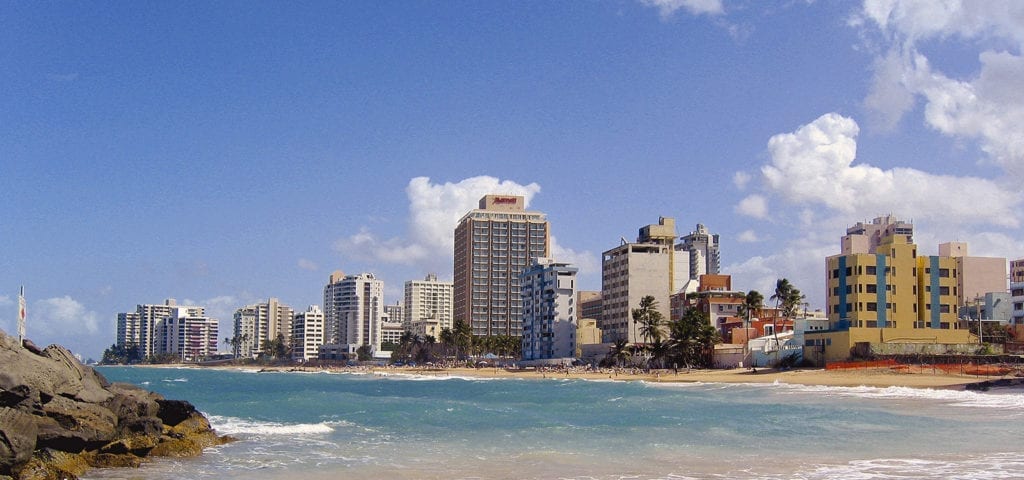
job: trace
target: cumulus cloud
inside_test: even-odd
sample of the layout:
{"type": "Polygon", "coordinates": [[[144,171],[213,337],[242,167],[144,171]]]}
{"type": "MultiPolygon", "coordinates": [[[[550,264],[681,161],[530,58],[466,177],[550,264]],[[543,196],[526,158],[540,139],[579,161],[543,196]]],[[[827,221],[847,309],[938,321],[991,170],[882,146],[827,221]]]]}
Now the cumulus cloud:
{"type": "Polygon", "coordinates": [[[940,175],[909,168],[896,168],[885,170],[866,164],[852,164],[856,158],[856,138],[860,128],[854,120],[835,113],[828,113],[792,132],[773,136],[768,143],[771,162],[762,168],[766,189],[790,203],[803,206],[822,206],[850,218],[863,218],[898,207],[904,215],[926,219],[937,219],[958,224],[981,224],[1015,227],[1019,225],[1018,207],[1021,202],[1021,194],[1016,190],[1005,188],[996,182],[980,178],[940,175]]]}
{"type": "Polygon", "coordinates": [[[428,177],[418,177],[411,179],[405,190],[410,204],[407,236],[382,239],[367,227],[362,227],[359,232],[337,241],[334,246],[336,251],[357,258],[373,262],[406,265],[423,265],[427,271],[436,271],[439,267],[450,263],[454,248],[454,230],[458,222],[465,213],[478,207],[479,199],[488,194],[523,195],[527,207],[535,194],[539,193],[541,187],[535,183],[524,185],[488,176],[478,176],[465,179],[455,183],[432,183],[428,177]]]}
{"type": "Polygon", "coordinates": [[[764,196],[756,194],[747,196],[743,199],[734,207],[734,211],[739,214],[756,218],[763,219],[767,218],[768,210],[767,200],[764,196]]]}
{"type": "Polygon", "coordinates": [[[705,14],[712,15],[716,15],[724,13],[723,5],[721,0],[640,0],[643,5],[657,8],[662,18],[666,18],[670,17],[677,11],[681,9],[695,15],[705,14]]]}
{"type": "Polygon", "coordinates": [[[760,239],[756,232],[752,230],[745,230],[739,234],[736,238],[738,242],[745,243],[755,243],[760,241],[760,239]]]}
{"type": "Polygon", "coordinates": [[[1024,74],[1024,2],[1010,0],[978,2],[927,2],[907,0],[868,0],[851,24],[882,35],[883,51],[875,61],[874,81],[865,103],[879,125],[892,129],[920,98],[924,103],[924,122],[932,128],[952,138],[977,142],[990,161],[1011,175],[1017,183],[1024,179],[1024,136],[1019,134],[1019,127],[1024,121],[1024,95],[1019,94],[1020,80],[1024,74]],[[979,70],[965,78],[954,78],[941,70],[922,52],[934,43],[958,40],[978,49],[979,70]]]}
{"type": "Polygon", "coordinates": [[[601,270],[600,256],[589,251],[582,251],[578,252],[570,248],[565,247],[559,244],[556,237],[552,235],[551,240],[551,254],[556,261],[569,263],[578,268],[581,276],[599,274],[601,270]]]}
{"type": "MultiPolygon", "coordinates": [[[[73,352],[83,354],[93,354],[100,345],[110,345],[114,326],[114,318],[102,317],[78,301],[67,295],[33,301],[27,306],[26,331],[27,338],[40,346],[59,344],[64,346],[73,352]]],[[[16,297],[0,296],[0,328],[9,335],[17,335],[16,297]]]]}
{"type": "Polygon", "coordinates": [[[809,240],[800,240],[790,244],[780,251],[771,255],[753,256],[741,262],[725,266],[722,268],[733,276],[733,284],[742,286],[748,290],[756,290],[763,294],[766,299],[772,294],[776,281],[781,278],[788,278],[805,295],[808,303],[813,307],[821,305],[826,297],[823,277],[825,257],[838,253],[834,243],[809,240]]]}

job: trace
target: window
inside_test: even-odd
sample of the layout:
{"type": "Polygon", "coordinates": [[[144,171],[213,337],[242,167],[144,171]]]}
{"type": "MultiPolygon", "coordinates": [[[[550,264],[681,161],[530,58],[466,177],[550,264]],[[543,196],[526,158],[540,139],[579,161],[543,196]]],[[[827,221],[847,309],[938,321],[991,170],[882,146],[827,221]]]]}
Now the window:
{"type": "Polygon", "coordinates": [[[947,268],[940,268],[939,273],[939,277],[944,278],[948,278],[950,275],[950,270],[947,268]]]}
{"type": "Polygon", "coordinates": [[[940,304],[940,313],[950,313],[950,305],[946,304],[942,304],[941,306],[940,304]]]}
{"type": "Polygon", "coordinates": [[[877,285],[875,284],[870,284],[866,285],[866,293],[877,293],[877,285]]]}
{"type": "Polygon", "coordinates": [[[941,286],[940,285],[939,290],[940,295],[949,295],[950,293],[950,287],[946,286],[941,286]]]}
{"type": "Polygon", "coordinates": [[[866,305],[866,310],[872,312],[876,312],[877,310],[877,303],[875,302],[868,302],[866,305]]]}
{"type": "Polygon", "coordinates": [[[875,266],[867,266],[866,269],[866,274],[871,275],[876,275],[877,273],[877,267],[875,266]]]}

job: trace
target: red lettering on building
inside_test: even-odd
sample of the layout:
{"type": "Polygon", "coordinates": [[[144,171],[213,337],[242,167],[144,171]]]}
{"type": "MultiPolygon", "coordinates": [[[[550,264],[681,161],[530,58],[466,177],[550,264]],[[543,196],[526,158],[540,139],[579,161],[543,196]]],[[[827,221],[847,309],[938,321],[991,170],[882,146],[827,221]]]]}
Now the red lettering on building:
{"type": "Polygon", "coordinates": [[[494,197],[492,203],[495,204],[513,204],[517,203],[517,197],[494,197]]]}

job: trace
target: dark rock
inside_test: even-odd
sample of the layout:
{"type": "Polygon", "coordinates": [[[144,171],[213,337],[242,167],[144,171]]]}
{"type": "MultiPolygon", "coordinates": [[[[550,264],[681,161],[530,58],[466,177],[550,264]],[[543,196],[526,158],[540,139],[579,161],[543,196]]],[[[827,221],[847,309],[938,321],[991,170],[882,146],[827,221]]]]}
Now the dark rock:
{"type": "Polygon", "coordinates": [[[6,475],[15,480],[75,479],[90,468],[137,466],[142,459],[150,455],[191,456],[200,454],[204,448],[234,440],[226,437],[218,437],[205,417],[189,402],[165,399],[159,395],[128,384],[112,384],[92,368],[81,365],[67,349],[53,344],[42,351],[27,340],[22,344],[0,331],[0,443],[0,480],[6,475]]]}
{"type": "Polygon", "coordinates": [[[162,399],[157,401],[159,407],[158,417],[162,420],[165,425],[171,426],[175,426],[196,414],[198,412],[191,403],[183,400],[166,400],[162,399]]]}

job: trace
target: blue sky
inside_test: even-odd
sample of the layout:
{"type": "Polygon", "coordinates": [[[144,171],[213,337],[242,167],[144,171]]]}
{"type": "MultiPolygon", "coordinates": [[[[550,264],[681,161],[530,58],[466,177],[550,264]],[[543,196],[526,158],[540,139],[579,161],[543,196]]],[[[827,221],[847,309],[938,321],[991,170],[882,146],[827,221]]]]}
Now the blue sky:
{"type": "Polygon", "coordinates": [[[114,341],[115,313],[170,298],[206,305],[227,336],[233,309],[274,295],[298,310],[319,302],[330,271],[373,272],[385,281],[388,303],[399,300],[402,282],[434,272],[450,280],[453,223],[486,192],[525,194],[530,208],[548,213],[559,259],[576,263],[585,289],[600,289],[599,255],[661,216],[674,217],[683,235],[700,222],[721,235],[724,267],[738,289],[769,291],[776,278],[788,277],[816,308],[824,305],[823,257],[836,253],[846,226],[889,212],[914,222],[922,253],[936,253],[939,241],[969,241],[972,255],[1024,257],[1021,222],[1024,126],[1024,2],[811,1],[626,0],[601,2],[255,2],[163,3],[125,2],[9,3],[0,8],[0,280],[0,330],[14,332],[17,288],[25,284],[29,303],[29,336],[39,344],[60,343],[93,358],[114,341]]]}

